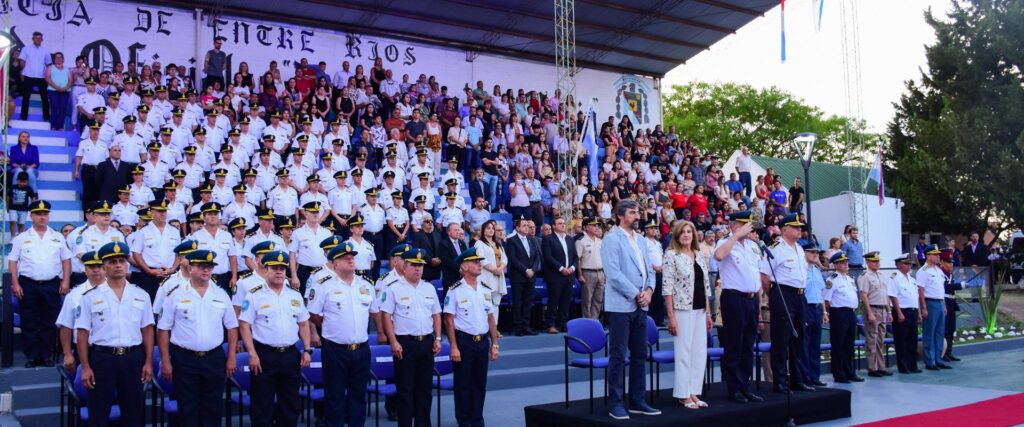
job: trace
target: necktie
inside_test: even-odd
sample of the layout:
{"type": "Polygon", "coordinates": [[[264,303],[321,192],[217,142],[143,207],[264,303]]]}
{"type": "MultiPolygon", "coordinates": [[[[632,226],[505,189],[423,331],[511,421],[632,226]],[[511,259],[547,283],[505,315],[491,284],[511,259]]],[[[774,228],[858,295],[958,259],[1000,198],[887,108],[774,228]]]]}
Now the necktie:
{"type": "Polygon", "coordinates": [[[455,240],[452,240],[453,245],[457,256],[458,255],[461,253],[459,242],[455,240]]]}
{"type": "Polygon", "coordinates": [[[113,165],[116,172],[119,168],[119,161],[115,160],[113,165]]]}

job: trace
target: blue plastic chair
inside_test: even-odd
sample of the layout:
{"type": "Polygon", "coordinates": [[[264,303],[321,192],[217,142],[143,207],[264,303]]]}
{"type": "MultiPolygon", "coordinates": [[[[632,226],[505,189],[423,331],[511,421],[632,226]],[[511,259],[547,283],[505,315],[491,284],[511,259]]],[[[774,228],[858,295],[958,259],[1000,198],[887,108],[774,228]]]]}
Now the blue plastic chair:
{"type": "Polygon", "coordinates": [[[231,419],[234,405],[237,404],[239,408],[238,416],[239,426],[243,426],[243,414],[245,409],[251,405],[251,399],[249,395],[249,391],[251,386],[251,376],[249,368],[249,353],[236,353],[236,371],[230,378],[227,385],[227,392],[228,396],[226,403],[228,427],[231,427],[231,419]],[[231,393],[233,390],[238,390],[237,395],[231,393]]]}
{"type": "Polygon", "coordinates": [[[62,364],[59,364],[55,367],[58,372],[60,379],[60,424],[61,426],[65,425],[65,418],[67,415],[69,424],[71,419],[69,406],[71,401],[70,395],[72,391],[72,387],[76,373],[75,371],[69,371],[64,369],[62,364]]]}
{"type": "Polygon", "coordinates": [[[434,356],[434,371],[435,377],[433,383],[433,387],[437,392],[437,425],[441,426],[441,391],[454,391],[454,382],[453,377],[448,376],[453,375],[454,367],[450,357],[451,349],[450,343],[446,342],[442,342],[440,352],[434,356]]]}
{"type": "MultiPolygon", "coordinates": [[[[760,330],[758,330],[753,350],[755,362],[755,386],[757,390],[759,390],[762,376],[761,371],[763,363],[763,355],[771,352],[771,342],[762,342],[760,330]]],[[[761,321],[767,325],[766,327],[770,327],[770,322],[766,321],[761,321]]]]}
{"type": "Polygon", "coordinates": [[[590,399],[590,411],[593,412],[594,398],[593,384],[594,384],[593,372],[594,368],[607,369],[609,365],[609,359],[607,355],[607,338],[600,322],[596,319],[579,318],[568,321],[567,326],[567,332],[564,336],[564,370],[565,404],[567,409],[569,405],[569,367],[587,368],[589,373],[590,399]],[[569,359],[570,350],[574,353],[584,354],[588,357],[569,359]],[[597,358],[593,355],[601,350],[605,350],[605,356],[597,358]]]}
{"type": "Polygon", "coordinates": [[[710,330],[707,334],[707,359],[706,378],[705,385],[707,386],[714,382],[714,377],[713,372],[714,362],[719,361],[724,357],[724,348],[719,346],[715,346],[713,333],[710,330]]]}
{"type": "Polygon", "coordinates": [[[862,357],[857,356],[856,348],[866,348],[866,340],[861,337],[867,337],[864,328],[864,323],[863,319],[861,315],[856,315],[857,327],[857,338],[854,343],[855,347],[855,356],[856,370],[861,370],[862,357]]]}
{"type": "Polygon", "coordinates": [[[322,354],[320,348],[313,348],[311,356],[311,360],[310,367],[301,369],[306,393],[303,403],[304,407],[304,414],[308,427],[311,423],[312,415],[311,413],[315,402],[324,400],[325,396],[324,383],[324,376],[322,364],[322,354]]]}
{"type": "Polygon", "coordinates": [[[20,307],[20,301],[12,292],[9,297],[10,301],[10,307],[13,315],[13,319],[12,323],[15,328],[21,328],[20,307]]]}
{"type": "Polygon", "coordinates": [[[652,317],[647,316],[647,340],[648,354],[647,354],[649,378],[649,390],[654,394],[660,394],[660,366],[663,364],[674,364],[675,361],[674,350],[660,350],[660,334],[661,328],[658,328],[652,317]]]}
{"type": "MultiPolygon", "coordinates": [[[[82,368],[80,364],[75,375],[71,394],[74,410],[77,416],[77,420],[76,425],[87,425],[89,418],[89,411],[87,406],[88,390],[82,382],[82,368]]],[[[121,413],[119,405],[115,403],[111,407],[109,418],[110,421],[116,421],[120,419],[121,413]]]]}
{"type": "Polygon", "coordinates": [[[379,427],[380,421],[379,402],[381,396],[392,396],[397,395],[397,388],[395,384],[386,384],[381,382],[394,380],[394,365],[393,356],[390,346],[386,345],[371,345],[371,383],[367,385],[367,391],[374,396],[375,425],[379,427]]]}
{"type": "Polygon", "coordinates": [[[152,360],[154,379],[152,386],[153,399],[152,404],[154,423],[158,423],[162,426],[167,424],[167,419],[179,413],[178,401],[174,398],[174,389],[173,382],[167,379],[161,375],[161,355],[158,347],[154,346],[154,354],[152,360]]]}

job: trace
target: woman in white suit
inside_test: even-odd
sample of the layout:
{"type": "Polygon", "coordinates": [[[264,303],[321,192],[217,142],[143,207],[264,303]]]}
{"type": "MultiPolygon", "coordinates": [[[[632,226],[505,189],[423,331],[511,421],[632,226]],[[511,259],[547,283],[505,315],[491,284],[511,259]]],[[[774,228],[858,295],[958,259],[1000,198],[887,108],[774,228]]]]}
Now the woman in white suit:
{"type": "Polygon", "coordinates": [[[474,244],[478,255],[484,258],[480,263],[483,268],[480,280],[491,292],[492,305],[498,307],[503,295],[507,294],[507,288],[505,280],[505,271],[508,261],[497,231],[497,224],[495,220],[488,220],[482,224],[478,240],[474,244]]]}
{"type": "Polygon", "coordinates": [[[701,256],[695,226],[689,221],[678,221],[671,229],[672,239],[669,248],[664,254],[663,269],[663,292],[666,307],[670,313],[668,329],[674,340],[675,366],[675,377],[673,395],[681,404],[690,409],[706,408],[708,404],[699,399],[705,373],[707,353],[707,333],[712,327],[708,297],[710,293],[709,269],[705,257],[701,256]]]}

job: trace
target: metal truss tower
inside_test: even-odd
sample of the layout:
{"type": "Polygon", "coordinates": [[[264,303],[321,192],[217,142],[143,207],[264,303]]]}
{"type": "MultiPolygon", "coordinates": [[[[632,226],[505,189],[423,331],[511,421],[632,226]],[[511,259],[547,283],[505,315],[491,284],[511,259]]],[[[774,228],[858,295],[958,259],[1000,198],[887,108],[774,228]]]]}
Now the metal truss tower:
{"type": "MultiPolygon", "coordinates": [[[[577,71],[576,62],[575,0],[554,0],[555,48],[556,87],[560,93],[560,101],[558,105],[558,124],[561,134],[570,142],[576,127],[571,124],[570,119],[575,119],[576,105],[569,105],[569,101],[576,103],[575,80],[577,71]]],[[[557,207],[559,211],[559,217],[564,218],[568,224],[574,216],[574,201],[576,192],[578,169],[576,164],[578,157],[573,145],[568,143],[568,149],[555,148],[558,152],[557,179],[560,189],[557,207]]]]}
{"type": "Polygon", "coordinates": [[[840,5],[842,35],[844,91],[846,106],[847,125],[845,135],[845,142],[848,153],[858,153],[851,158],[848,170],[848,188],[851,193],[851,223],[859,229],[860,239],[866,248],[870,247],[870,234],[868,230],[867,197],[863,196],[866,192],[868,173],[865,167],[867,159],[856,156],[865,152],[865,142],[862,134],[857,127],[863,120],[863,103],[859,41],[859,26],[856,0],[841,0],[840,5]]]}

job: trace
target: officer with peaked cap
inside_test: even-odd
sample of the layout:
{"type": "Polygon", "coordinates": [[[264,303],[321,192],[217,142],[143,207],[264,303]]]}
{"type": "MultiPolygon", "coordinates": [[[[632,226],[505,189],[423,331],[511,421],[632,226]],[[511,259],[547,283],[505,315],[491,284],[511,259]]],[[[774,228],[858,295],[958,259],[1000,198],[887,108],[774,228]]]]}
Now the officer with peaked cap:
{"type": "Polygon", "coordinates": [[[287,253],[274,251],[263,255],[261,262],[266,270],[265,284],[252,288],[242,304],[239,317],[241,337],[249,354],[249,367],[251,379],[250,395],[252,399],[250,410],[251,423],[255,426],[269,426],[274,424],[284,426],[296,426],[300,410],[299,389],[302,383],[301,369],[310,366],[312,350],[309,333],[309,314],[298,291],[286,285],[289,261],[287,253]],[[297,348],[296,338],[301,339],[301,348],[297,348]]]}
{"type": "Polygon", "coordinates": [[[109,242],[98,249],[99,256],[102,260],[107,282],[84,293],[76,312],[77,348],[81,363],[81,382],[89,391],[88,407],[90,425],[107,426],[112,405],[116,402],[120,409],[120,422],[124,425],[144,425],[144,387],[153,377],[152,366],[154,317],[149,297],[144,290],[127,281],[129,248],[124,242],[109,242]]]}
{"type": "Polygon", "coordinates": [[[173,249],[182,241],[179,230],[167,223],[167,200],[151,201],[149,206],[153,221],[135,233],[136,240],[132,256],[135,265],[140,269],[138,278],[133,278],[137,284],[149,293],[151,298],[155,298],[160,281],[174,273],[175,259],[173,249]]]}
{"type": "Polygon", "coordinates": [[[75,372],[76,360],[74,354],[74,347],[77,342],[77,336],[74,329],[77,308],[84,293],[104,283],[105,277],[102,267],[102,262],[97,251],[90,251],[83,255],[83,262],[87,277],[86,281],[79,284],[72,288],[65,297],[55,324],[60,328],[59,337],[63,354],[63,366],[66,372],[75,372]]]}
{"type": "Polygon", "coordinates": [[[815,243],[805,243],[803,247],[807,277],[804,296],[807,302],[804,319],[804,332],[803,337],[804,355],[801,368],[805,384],[809,386],[825,386],[826,384],[820,381],[821,365],[821,339],[822,323],[825,313],[823,307],[823,295],[825,288],[825,284],[819,257],[821,250],[815,243]]]}
{"type": "Polygon", "coordinates": [[[319,202],[310,202],[301,207],[306,220],[304,225],[294,231],[290,245],[287,249],[290,253],[291,263],[290,277],[294,286],[298,286],[299,292],[305,294],[306,282],[313,270],[324,265],[327,261],[323,249],[319,246],[322,241],[332,236],[331,231],[320,225],[318,220],[320,213],[321,207],[319,202]]]}
{"type": "Polygon", "coordinates": [[[240,250],[234,243],[231,234],[220,227],[221,223],[220,214],[222,210],[221,205],[215,202],[208,202],[201,206],[203,224],[202,228],[194,232],[190,237],[198,242],[199,248],[214,252],[219,260],[215,265],[213,272],[215,283],[230,293],[234,293],[235,284],[237,280],[237,260],[240,250]]]}
{"type": "Polygon", "coordinates": [[[241,275],[236,285],[236,292],[232,297],[232,305],[235,307],[236,315],[239,313],[243,302],[251,289],[257,286],[265,284],[266,269],[261,262],[262,256],[268,253],[279,249],[281,246],[272,241],[263,241],[249,248],[250,257],[254,258],[256,261],[254,269],[241,275]]]}
{"type": "Polygon", "coordinates": [[[945,314],[946,307],[944,302],[946,275],[939,265],[941,252],[937,245],[931,244],[924,247],[925,263],[916,273],[915,281],[919,289],[919,302],[923,319],[923,333],[922,337],[925,368],[929,370],[950,369],[952,368],[941,361],[944,338],[945,314]]]}
{"type": "Polygon", "coordinates": [[[329,267],[333,274],[325,276],[327,280],[310,290],[309,310],[312,322],[322,327],[322,343],[324,376],[333,380],[325,382],[325,425],[336,425],[361,426],[365,422],[366,388],[370,378],[370,352],[368,340],[368,329],[370,318],[376,318],[378,300],[372,285],[369,281],[355,274],[355,256],[357,251],[350,242],[333,247],[328,253],[329,267]]]}
{"type": "Polygon", "coordinates": [[[179,410],[177,418],[182,425],[212,426],[221,424],[224,410],[224,378],[233,374],[236,368],[235,354],[238,336],[238,322],[227,293],[219,287],[214,285],[211,279],[213,268],[217,261],[214,253],[207,250],[196,250],[185,256],[191,270],[188,284],[164,300],[163,315],[159,318],[157,338],[161,356],[160,375],[172,381],[179,410]],[[221,346],[227,336],[227,351],[221,346]]]}
{"type": "Polygon", "coordinates": [[[887,283],[879,272],[880,260],[879,252],[874,251],[863,254],[867,269],[856,280],[860,299],[863,304],[862,318],[865,335],[865,348],[867,352],[868,370],[868,375],[872,377],[879,377],[892,375],[886,368],[886,353],[884,341],[886,334],[886,324],[891,323],[890,302],[888,296],[887,283]]]}
{"type": "Polygon", "coordinates": [[[945,350],[942,355],[941,360],[946,362],[961,361],[952,354],[954,338],[954,333],[956,330],[956,312],[960,310],[959,305],[956,300],[955,291],[964,289],[967,286],[965,282],[957,280],[953,277],[955,265],[954,264],[954,258],[958,257],[953,248],[946,248],[941,251],[940,258],[940,267],[945,276],[944,285],[945,320],[944,323],[944,338],[946,345],[945,350]]]}
{"type": "Polygon", "coordinates": [[[823,297],[827,315],[824,320],[830,324],[830,336],[832,357],[831,366],[834,381],[838,383],[860,382],[865,380],[858,376],[854,364],[854,347],[857,323],[855,311],[858,306],[857,288],[853,280],[848,274],[850,267],[846,253],[840,250],[833,254],[829,261],[833,264],[836,270],[825,282],[825,289],[823,297]]]}
{"type": "Polygon", "coordinates": [[[909,253],[904,253],[894,260],[898,271],[891,273],[887,288],[893,311],[893,342],[895,347],[897,368],[901,374],[916,373],[922,372],[917,366],[917,337],[918,325],[921,319],[919,307],[919,295],[915,280],[910,274],[913,262],[909,253]]]}
{"type": "Polygon", "coordinates": [[[188,254],[199,249],[198,243],[194,240],[185,240],[172,249],[175,256],[175,265],[177,265],[177,270],[167,277],[163,279],[158,288],[153,303],[154,314],[157,319],[162,315],[163,300],[175,292],[176,292],[189,284],[190,270],[189,265],[185,258],[188,254]]]}
{"type": "Polygon", "coordinates": [[[440,351],[441,345],[441,308],[435,288],[422,279],[423,267],[427,261],[422,249],[413,249],[402,255],[406,263],[404,278],[384,289],[380,297],[380,309],[383,314],[383,323],[394,357],[395,378],[398,392],[397,402],[398,422],[400,426],[412,426],[414,419],[417,426],[430,424],[431,394],[431,382],[435,355],[440,351]]]}
{"type": "Polygon", "coordinates": [[[491,290],[482,285],[479,279],[482,272],[481,262],[484,258],[477,254],[476,248],[470,248],[461,253],[457,258],[463,278],[454,284],[445,297],[443,308],[446,329],[451,347],[450,358],[454,365],[454,398],[456,419],[459,425],[484,425],[483,413],[487,378],[488,362],[497,359],[499,351],[497,330],[496,326],[497,308],[493,306],[491,299],[491,290]]]}

